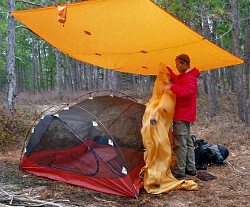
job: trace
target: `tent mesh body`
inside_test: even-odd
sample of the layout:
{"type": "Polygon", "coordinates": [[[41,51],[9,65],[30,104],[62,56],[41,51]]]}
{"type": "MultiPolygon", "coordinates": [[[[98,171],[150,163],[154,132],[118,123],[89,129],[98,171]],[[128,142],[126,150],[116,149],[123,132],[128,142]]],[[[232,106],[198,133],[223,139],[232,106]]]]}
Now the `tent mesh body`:
{"type": "Polygon", "coordinates": [[[144,164],[142,139],[140,133],[142,117],[146,107],[129,99],[118,97],[102,96],[85,100],[66,110],[61,110],[56,114],[48,115],[41,119],[35,128],[28,143],[21,166],[22,169],[35,175],[49,178],[103,192],[124,196],[136,197],[142,187],[139,177],[139,171],[144,164]]]}

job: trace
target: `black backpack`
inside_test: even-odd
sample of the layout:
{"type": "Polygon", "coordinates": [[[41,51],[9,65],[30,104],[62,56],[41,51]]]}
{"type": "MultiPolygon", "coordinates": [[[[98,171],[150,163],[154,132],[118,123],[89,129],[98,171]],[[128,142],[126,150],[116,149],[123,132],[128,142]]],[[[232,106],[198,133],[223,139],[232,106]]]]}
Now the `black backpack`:
{"type": "Polygon", "coordinates": [[[196,169],[199,170],[206,170],[206,165],[219,165],[223,164],[223,161],[228,157],[229,153],[228,149],[224,146],[211,144],[201,139],[199,140],[194,141],[195,153],[195,161],[196,169]]]}

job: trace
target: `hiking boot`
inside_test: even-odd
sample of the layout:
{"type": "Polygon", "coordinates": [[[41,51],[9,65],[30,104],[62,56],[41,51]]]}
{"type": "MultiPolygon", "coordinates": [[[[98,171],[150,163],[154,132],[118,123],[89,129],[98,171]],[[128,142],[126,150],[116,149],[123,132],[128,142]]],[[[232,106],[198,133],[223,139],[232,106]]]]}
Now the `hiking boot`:
{"type": "Polygon", "coordinates": [[[193,176],[197,175],[196,174],[196,170],[191,171],[187,170],[186,169],[185,174],[193,176]]]}
{"type": "Polygon", "coordinates": [[[198,165],[196,166],[196,170],[207,170],[207,167],[206,166],[202,164],[203,165],[198,165]]]}
{"type": "Polygon", "coordinates": [[[172,175],[177,179],[182,179],[186,177],[185,174],[179,174],[172,172],[172,175]]]}

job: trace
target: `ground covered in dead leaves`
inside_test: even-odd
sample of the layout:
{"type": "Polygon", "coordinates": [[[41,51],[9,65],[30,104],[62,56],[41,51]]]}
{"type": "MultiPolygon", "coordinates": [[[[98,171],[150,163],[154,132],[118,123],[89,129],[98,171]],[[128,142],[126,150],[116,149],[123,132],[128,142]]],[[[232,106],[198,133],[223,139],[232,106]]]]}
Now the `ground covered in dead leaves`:
{"type": "Polygon", "coordinates": [[[173,207],[184,206],[209,206],[213,207],[222,206],[250,206],[249,189],[250,180],[249,177],[250,173],[249,166],[249,128],[244,123],[237,119],[235,113],[232,113],[232,106],[226,104],[221,110],[220,114],[212,119],[207,117],[202,103],[198,101],[198,115],[196,124],[192,128],[192,134],[196,135],[197,139],[203,139],[209,143],[225,145],[229,150],[229,157],[222,166],[214,166],[208,167],[208,172],[217,177],[217,179],[206,181],[201,180],[196,177],[189,176],[187,179],[193,179],[198,185],[200,191],[194,191],[178,190],[169,192],[165,194],[155,195],[147,194],[144,189],[140,193],[139,199],[122,197],[98,192],[43,178],[38,177],[19,170],[20,159],[22,148],[22,142],[18,145],[9,147],[1,148],[0,153],[0,206],[9,206],[18,204],[14,196],[46,202],[34,205],[32,206],[84,206],[88,207],[103,206],[143,206],[147,207],[156,206],[169,206],[173,207]],[[1,200],[2,195],[13,199],[6,201],[1,200]]]}

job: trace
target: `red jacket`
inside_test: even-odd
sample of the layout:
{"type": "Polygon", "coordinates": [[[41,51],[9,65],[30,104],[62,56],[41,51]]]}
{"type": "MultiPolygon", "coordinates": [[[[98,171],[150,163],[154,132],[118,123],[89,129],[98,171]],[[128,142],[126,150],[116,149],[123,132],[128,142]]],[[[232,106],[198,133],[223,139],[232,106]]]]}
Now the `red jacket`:
{"type": "Polygon", "coordinates": [[[176,102],[175,111],[173,119],[176,120],[180,120],[184,121],[193,122],[196,120],[196,110],[197,88],[197,79],[201,73],[195,68],[194,67],[191,71],[182,73],[178,75],[174,74],[170,68],[168,68],[169,71],[171,75],[171,80],[172,84],[171,86],[171,90],[175,95],[176,93],[176,102]]]}

